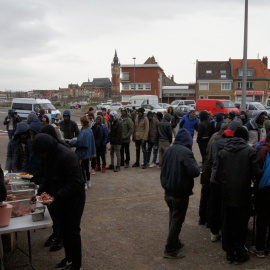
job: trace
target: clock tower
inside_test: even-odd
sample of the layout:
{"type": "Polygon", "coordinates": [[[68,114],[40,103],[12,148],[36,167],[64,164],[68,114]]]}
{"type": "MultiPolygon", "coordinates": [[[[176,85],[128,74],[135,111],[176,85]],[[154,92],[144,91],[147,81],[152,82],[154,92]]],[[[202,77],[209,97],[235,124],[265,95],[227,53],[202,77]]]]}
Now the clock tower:
{"type": "Polygon", "coordinates": [[[111,65],[112,79],[112,95],[115,96],[120,95],[120,63],[117,55],[117,51],[115,49],[115,55],[113,59],[113,61],[111,65]]]}

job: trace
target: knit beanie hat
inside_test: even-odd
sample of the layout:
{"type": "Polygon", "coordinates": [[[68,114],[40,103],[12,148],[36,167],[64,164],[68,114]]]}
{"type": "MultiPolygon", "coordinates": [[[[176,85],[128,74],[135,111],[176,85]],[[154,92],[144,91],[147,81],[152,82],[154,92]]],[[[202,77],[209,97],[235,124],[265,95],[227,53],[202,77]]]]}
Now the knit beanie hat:
{"type": "Polygon", "coordinates": [[[246,141],[250,140],[249,139],[249,135],[247,129],[243,127],[240,127],[236,128],[236,129],[234,133],[234,137],[238,137],[242,138],[246,141]]]}
{"type": "Polygon", "coordinates": [[[228,129],[230,130],[234,130],[235,131],[238,127],[242,127],[242,124],[241,119],[239,122],[237,119],[232,121],[229,123],[228,129]]]}

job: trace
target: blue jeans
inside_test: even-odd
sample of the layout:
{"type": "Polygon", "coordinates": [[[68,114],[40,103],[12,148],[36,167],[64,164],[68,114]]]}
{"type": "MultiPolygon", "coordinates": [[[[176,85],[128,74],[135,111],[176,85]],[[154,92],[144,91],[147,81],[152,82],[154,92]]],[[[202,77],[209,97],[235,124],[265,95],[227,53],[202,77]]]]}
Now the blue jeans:
{"type": "Polygon", "coordinates": [[[8,134],[9,140],[12,140],[14,136],[14,131],[12,130],[8,130],[8,134]]]}
{"type": "Polygon", "coordinates": [[[158,142],[156,143],[148,142],[147,153],[147,163],[150,163],[150,159],[152,150],[153,148],[153,163],[156,164],[157,158],[157,156],[159,148],[158,142]]]}

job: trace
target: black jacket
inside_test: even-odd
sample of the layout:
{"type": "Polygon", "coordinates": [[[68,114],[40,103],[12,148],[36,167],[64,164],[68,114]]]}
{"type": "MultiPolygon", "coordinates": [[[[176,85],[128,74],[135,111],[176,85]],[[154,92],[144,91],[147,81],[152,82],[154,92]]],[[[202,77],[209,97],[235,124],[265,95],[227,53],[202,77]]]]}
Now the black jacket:
{"type": "Polygon", "coordinates": [[[251,180],[259,179],[261,175],[261,171],[259,166],[257,153],[255,148],[250,147],[244,139],[240,138],[232,137],[225,146],[223,150],[218,154],[217,172],[217,181],[219,181],[221,185],[223,203],[229,206],[234,206],[234,207],[247,205],[250,201],[251,191],[251,180]]]}
{"type": "Polygon", "coordinates": [[[70,119],[67,122],[64,120],[59,123],[60,128],[61,130],[64,134],[64,138],[67,139],[71,139],[75,137],[78,137],[79,133],[79,130],[76,122],[70,119]]]}
{"type": "Polygon", "coordinates": [[[103,141],[103,136],[102,129],[100,124],[95,123],[92,127],[92,129],[95,141],[96,146],[101,146],[103,141]]]}
{"type": "Polygon", "coordinates": [[[202,142],[207,142],[209,141],[211,136],[210,133],[211,126],[210,122],[208,118],[208,112],[204,111],[203,110],[200,114],[200,123],[198,127],[198,131],[197,142],[199,144],[202,142]]]}
{"type": "Polygon", "coordinates": [[[11,123],[12,121],[13,125],[13,131],[15,131],[17,127],[17,124],[22,121],[22,120],[19,115],[17,117],[9,115],[6,117],[5,118],[5,119],[3,123],[5,126],[6,124],[6,128],[8,131],[8,127],[9,123],[11,123]],[[6,120],[11,119],[9,122],[6,120]]]}
{"type": "Polygon", "coordinates": [[[0,166],[0,202],[4,201],[5,199],[6,201],[7,193],[4,181],[4,175],[2,170],[0,166]]]}
{"type": "Polygon", "coordinates": [[[111,125],[111,129],[109,135],[110,143],[113,145],[121,145],[122,143],[122,124],[117,118],[111,125]]]}
{"type": "Polygon", "coordinates": [[[170,142],[171,144],[172,140],[172,127],[170,122],[171,120],[171,115],[167,113],[159,124],[158,126],[159,140],[166,140],[170,142]]]}
{"type": "Polygon", "coordinates": [[[192,151],[185,146],[180,143],[182,142],[175,141],[171,147],[167,149],[163,156],[162,161],[162,168],[160,178],[162,187],[165,189],[165,193],[170,196],[182,198],[185,198],[193,194],[192,190],[194,186],[194,177],[198,177],[200,174],[200,169],[195,159],[192,151]]]}
{"type": "Polygon", "coordinates": [[[72,204],[73,201],[83,196],[84,192],[84,181],[82,177],[81,168],[75,152],[63,145],[58,143],[51,135],[41,133],[36,135],[33,141],[33,148],[35,152],[40,153],[47,153],[47,156],[44,161],[45,165],[44,174],[44,178],[42,182],[38,191],[38,194],[45,192],[49,194],[55,198],[55,202],[62,204],[72,204]]]}

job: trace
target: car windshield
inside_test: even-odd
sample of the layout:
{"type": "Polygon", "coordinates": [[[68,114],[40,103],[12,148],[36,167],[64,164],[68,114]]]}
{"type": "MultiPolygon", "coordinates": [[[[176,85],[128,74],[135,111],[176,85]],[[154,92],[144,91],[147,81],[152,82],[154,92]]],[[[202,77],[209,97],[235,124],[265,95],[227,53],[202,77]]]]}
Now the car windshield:
{"type": "Polygon", "coordinates": [[[172,102],[171,105],[176,105],[180,102],[177,100],[176,100],[172,102]]]}
{"type": "Polygon", "coordinates": [[[260,103],[256,103],[253,105],[255,105],[257,109],[261,110],[265,110],[266,109],[265,106],[260,103]]]}
{"type": "Polygon", "coordinates": [[[236,108],[235,104],[231,101],[222,101],[222,102],[224,106],[224,108],[236,108]]]}
{"type": "Polygon", "coordinates": [[[153,105],[151,106],[155,109],[161,109],[163,108],[159,105],[153,105]]]}
{"type": "Polygon", "coordinates": [[[184,103],[187,105],[194,104],[195,104],[195,101],[185,101],[184,103]]]}
{"type": "Polygon", "coordinates": [[[50,103],[42,103],[41,102],[40,107],[44,109],[49,109],[56,110],[56,108],[50,103]]]}

